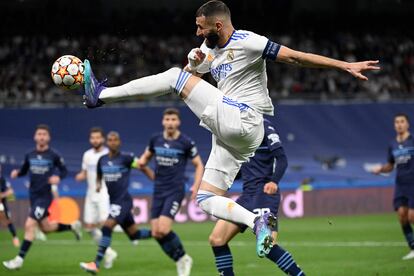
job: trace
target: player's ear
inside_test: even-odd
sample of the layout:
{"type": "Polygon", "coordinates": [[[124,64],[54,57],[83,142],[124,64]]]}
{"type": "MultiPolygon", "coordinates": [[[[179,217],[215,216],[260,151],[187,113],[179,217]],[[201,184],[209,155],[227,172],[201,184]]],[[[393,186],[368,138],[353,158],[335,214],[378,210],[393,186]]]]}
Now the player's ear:
{"type": "Polygon", "coordinates": [[[220,32],[222,30],[223,26],[223,22],[222,22],[219,20],[217,20],[215,24],[215,26],[217,30],[217,32],[220,32]]]}

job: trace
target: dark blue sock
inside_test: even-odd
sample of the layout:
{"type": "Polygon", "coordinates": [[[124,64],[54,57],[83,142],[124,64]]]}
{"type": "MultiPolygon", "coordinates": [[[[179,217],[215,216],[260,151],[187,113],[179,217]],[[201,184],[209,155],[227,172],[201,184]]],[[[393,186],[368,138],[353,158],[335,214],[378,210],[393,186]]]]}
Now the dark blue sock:
{"type": "Polygon", "coordinates": [[[160,245],[163,250],[169,257],[175,261],[178,261],[181,257],[185,255],[185,251],[179,238],[173,231],[172,231],[167,234],[167,235],[160,239],[157,239],[157,241],[160,245]]]}
{"type": "Polygon", "coordinates": [[[99,244],[98,250],[95,261],[96,264],[99,268],[100,263],[104,257],[107,249],[110,245],[111,243],[112,229],[106,226],[103,226],[101,230],[102,232],[102,236],[101,240],[99,244]]]}
{"type": "Polygon", "coordinates": [[[72,229],[71,225],[67,224],[63,224],[59,223],[58,226],[57,230],[56,230],[57,232],[68,231],[72,229]]]}
{"type": "Polygon", "coordinates": [[[220,276],[234,276],[233,267],[233,260],[231,252],[229,247],[228,244],[226,244],[222,246],[214,246],[212,247],[214,255],[215,255],[215,263],[220,276]]]}
{"type": "Polygon", "coordinates": [[[8,228],[13,237],[16,237],[17,236],[15,227],[14,227],[13,223],[9,223],[8,226],[8,228]]]}
{"type": "Polygon", "coordinates": [[[32,241],[27,240],[25,239],[22,244],[18,255],[22,258],[24,258],[27,253],[29,249],[32,244],[32,241]]]}
{"type": "Polygon", "coordinates": [[[414,250],[414,241],[413,230],[410,224],[411,223],[406,223],[408,224],[402,225],[402,229],[407,242],[410,249],[414,250]]]}
{"type": "Polygon", "coordinates": [[[296,276],[305,276],[304,272],[298,267],[290,253],[286,251],[281,247],[277,245],[275,245],[271,250],[267,256],[267,258],[276,263],[279,268],[287,274],[289,275],[296,276]]]}
{"type": "Polygon", "coordinates": [[[148,239],[152,237],[151,232],[151,230],[147,229],[138,229],[134,234],[130,235],[129,236],[129,237],[131,241],[144,239],[148,239]]]}

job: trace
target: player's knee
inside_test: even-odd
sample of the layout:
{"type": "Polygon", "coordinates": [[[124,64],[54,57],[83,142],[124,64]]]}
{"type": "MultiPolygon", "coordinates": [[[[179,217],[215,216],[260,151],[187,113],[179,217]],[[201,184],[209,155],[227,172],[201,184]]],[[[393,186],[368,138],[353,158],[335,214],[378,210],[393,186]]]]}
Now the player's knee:
{"type": "Polygon", "coordinates": [[[403,224],[407,224],[409,220],[408,214],[407,214],[403,212],[398,212],[398,218],[400,223],[403,224]]]}
{"type": "Polygon", "coordinates": [[[222,246],[226,244],[227,242],[223,237],[222,235],[218,235],[214,233],[211,233],[209,237],[209,242],[211,246],[222,246]]]}
{"type": "Polygon", "coordinates": [[[167,226],[160,226],[158,229],[158,235],[160,238],[164,237],[169,233],[171,232],[171,228],[167,226]]]}

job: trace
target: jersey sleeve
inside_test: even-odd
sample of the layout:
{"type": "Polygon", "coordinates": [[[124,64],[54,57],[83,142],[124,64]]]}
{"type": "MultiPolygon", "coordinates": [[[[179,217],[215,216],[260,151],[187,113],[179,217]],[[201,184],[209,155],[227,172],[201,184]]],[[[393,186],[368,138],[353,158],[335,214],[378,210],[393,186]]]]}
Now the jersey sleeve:
{"type": "Polygon", "coordinates": [[[133,167],[133,164],[135,160],[135,156],[134,153],[128,153],[126,156],[125,161],[125,165],[129,168],[133,167]]]}
{"type": "Polygon", "coordinates": [[[205,41],[200,47],[201,50],[206,56],[204,60],[197,68],[197,72],[203,74],[207,73],[210,71],[210,67],[212,59],[209,48],[206,46],[205,41]]]}
{"type": "Polygon", "coordinates": [[[86,171],[87,169],[87,163],[86,159],[87,159],[86,153],[84,153],[82,159],[82,170],[86,171]]]}
{"type": "Polygon", "coordinates": [[[259,58],[272,60],[275,61],[280,48],[279,44],[270,40],[266,37],[254,33],[250,33],[250,34],[244,41],[244,46],[246,50],[248,58],[253,61],[259,59],[259,58]]]}
{"type": "Polygon", "coordinates": [[[274,126],[268,123],[266,123],[264,124],[265,128],[265,137],[267,145],[270,151],[273,151],[282,147],[282,144],[279,136],[274,126]]]}
{"type": "Polygon", "coordinates": [[[390,145],[388,148],[387,155],[387,159],[388,163],[393,164],[395,163],[395,159],[394,158],[392,146],[390,145]]]}
{"type": "Polygon", "coordinates": [[[154,147],[156,136],[155,136],[151,137],[151,138],[147,147],[148,150],[152,153],[156,152],[155,151],[154,147]]]}
{"type": "Polygon", "coordinates": [[[102,169],[102,157],[104,156],[101,156],[98,161],[97,164],[97,179],[102,179],[102,174],[103,176],[102,169]]]}
{"type": "Polygon", "coordinates": [[[190,139],[187,151],[187,156],[192,159],[198,155],[198,150],[194,141],[190,139]]]}
{"type": "Polygon", "coordinates": [[[59,171],[59,177],[62,179],[66,177],[68,172],[63,157],[62,158],[59,154],[55,154],[54,163],[54,164],[57,168],[59,171]]]}
{"type": "Polygon", "coordinates": [[[19,170],[18,175],[20,177],[26,175],[29,169],[30,166],[29,157],[27,153],[24,158],[23,164],[21,166],[19,170]]]}

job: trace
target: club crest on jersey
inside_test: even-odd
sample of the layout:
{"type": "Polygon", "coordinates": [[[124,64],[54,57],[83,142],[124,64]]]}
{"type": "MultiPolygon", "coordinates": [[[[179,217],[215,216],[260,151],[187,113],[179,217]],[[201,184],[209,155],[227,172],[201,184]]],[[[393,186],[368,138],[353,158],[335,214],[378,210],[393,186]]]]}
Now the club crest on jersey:
{"type": "Polygon", "coordinates": [[[207,55],[207,58],[208,62],[212,62],[214,58],[210,53],[207,55]]]}
{"type": "Polygon", "coordinates": [[[228,52],[227,56],[227,60],[230,61],[234,60],[234,53],[232,49],[231,48],[228,52]]]}

